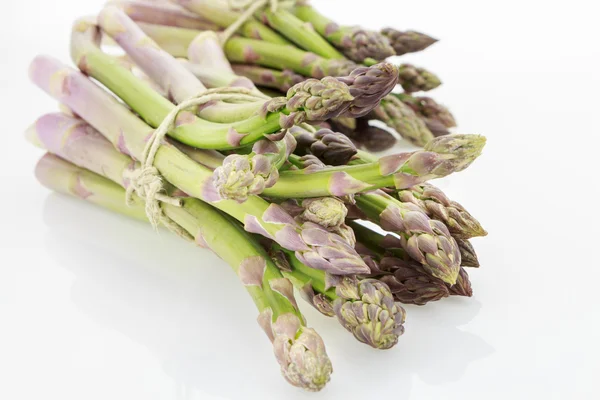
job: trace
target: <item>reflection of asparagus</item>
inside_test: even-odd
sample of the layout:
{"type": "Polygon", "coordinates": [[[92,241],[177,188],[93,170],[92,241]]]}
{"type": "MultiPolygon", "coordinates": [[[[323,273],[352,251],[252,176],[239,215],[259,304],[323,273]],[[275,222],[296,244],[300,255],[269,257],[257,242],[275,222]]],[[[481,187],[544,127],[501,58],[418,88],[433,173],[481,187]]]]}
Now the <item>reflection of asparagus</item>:
{"type": "MultiPolygon", "coordinates": [[[[293,294],[292,284],[281,273],[261,247],[234,222],[210,206],[195,199],[185,199],[181,208],[164,204],[165,213],[188,232],[194,239],[197,244],[208,247],[229,264],[237,274],[254,301],[260,313],[258,320],[273,344],[276,358],[280,365],[283,376],[292,384],[314,392],[322,389],[329,380],[332,369],[323,341],[313,329],[306,327],[304,318],[297,307],[293,294]]],[[[75,196],[126,215],[144,219],[144,207],[139,198],[130,209],[123,201],[124,190],[109,180],[84,169],[75,166],[53,155],[47,155],[37,164],[36,173],[39,181],[52,190],[75,196]]]]}
{"type": "Polygon", "coordinates": [[[402,55],[409,53],[417,52],[425,49],[435,43],[438,40],[422,33],[414,31],[399,31],[392,28],[384,28],[381,33],[387,37],[392,47],[394,48],[396,55],[402,55]]]}

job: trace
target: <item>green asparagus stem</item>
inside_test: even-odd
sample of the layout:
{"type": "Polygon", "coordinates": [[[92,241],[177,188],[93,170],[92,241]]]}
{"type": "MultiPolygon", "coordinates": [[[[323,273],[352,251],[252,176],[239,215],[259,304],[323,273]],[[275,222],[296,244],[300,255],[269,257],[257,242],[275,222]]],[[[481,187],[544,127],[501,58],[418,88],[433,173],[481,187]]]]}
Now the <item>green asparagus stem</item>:
{"type": "Polygon", "coordinates": [[[419,118],[411,108],[392,95],[389,95],[382,99],[381,104],[369,114],[369,118],[381,121],[396,131],[403,138],[418,146],[424,146],[430,141],[434,139],[434,135],[427,127],[423,120],[419,118]]]}
{"type": "MultiPolygon", "coordinates": [[[[117,8],[108,6],[104,8],[98,16],[99,26],[126,51],[128,56],[156,83],[168,94],[168,98],[179,104],[207,90],[202,83],[180,63],[167,53],[162,50],[122,11],[117,8]]],[[[206,104],[199,107],[199,115],[205,119],[214,122],[236,122],[249,118],[258,111],[266,99],[260,96],[253,102],[231,104],[225,103],[206,104]]],[[[188,51],[193,62],[200,63],[200,57],[198,53],[204,50],[216,50],[214,63],[218,68],[223,68],[223,64],[228,65],[224,56],[219,64],[220,47],[215,43],[211,48],[212,41],[207,38],[200,37],[193,41],[188,51]]]]}
{"type": "MultiPolygon", "coordinates": [[[[240,13],[230,9],[227,1],[213,0],[173,0],[178,4],[201,17],[214,23],[223,28],[227,28],[232,24],[240,17],[240,13]]],[[[290,42],[274,31],[253,18],[249,19],[237,32],[246,37],[273,43],[289,46],[290,42]]]]}
{"type": "Polygon", "coordinates": [[[468,239],[473,237],[484,236],[488,234],[476,219],[463,207],[458,203],[450,200],[439,188],[426,184],[413,186],[412,188],[398,191],[398,197],[402,202],[415,204],[431,218],[441,221],[447,226],[452,236],[458,239],[468,239]]]}
{"type": "Polygon", "coordinates": [[[439,87],[442,83],[438,77],[432,73],[422,68],[419,68],[409,64],[403,64],[399,66],[399,82],[405,92],[410,93],[421,91],[428,91],[439,87]]]}
{"type": "MultiPolygon", "coordinates": [[[[115,147],[96,145],[89,137],[99,138],[99,133],[89,125],[80,120],[64,115],[50,114],[39,119],[29,132],[29,137],[37,137],[33,142],[42,144],[47,150],[79,165],[102,174],[118,183],[123,185],[126,171],[132,168],[114,148],[138,158],[143,150],[145,134],[150,128],[110,95],[86,79],[76,80],[62,80],[54,74],[54,95],[69,106],[79,115],[101,129],[101,133],[113,143],[115,147]],[[79,155],[86,155],[83,161],[79,155]]],[[[158,150],[154,165],[164,178],[187,195],[202,199],[244,223],[246,231],[262,235],[275,241],[283,247],[295,251],[311,267],[324,268],[337,274],[350,274],[364,272],[368,269],[353,248],[347,245],[344,239],[313,224],[306,223],[301,226],[279,206],[271,204],[256,196],[251,196],[243,204],[219,198],[213,183],[213,172],[190,159],[169,143],[165,143],[158,150]]],[[[51,77],[34,62],[31,76],[46,90],[53,93],[47,85],[51,77]]]]}
{"type": "Polygon", "coordinates": [[[304,23],[301,19],[280,7],[275,13],[268,9],[257,12],[255,16],[261,21],[280,33],[293,42],[301,48],[328,59],[345,59],[344,55],[338,51],[326,40],[318,33],[314,29],[312,25],[304,23]]]}
{"type": "Polygon", "coordinates": [[[120,8],[135,21],[145,23],[168,26],[201,30],[219,30],[219,26],[204,19],[170,3],[152,3],[141,1],[117,0],[115,1],[109,1],[107,5],[115,6],[120,8]]]}
{"type": "MultiPolygon", "coordinates": [[[[195,199],[185,199],[181,208],[164,204],[165,213],[174,221],[185,229],[194,239],[196,244],[210,249],[229,264],[236,273],[257,306],[259,313],[258,321],[273,344],[276,358],[280,365],[283,376],[293,385],[311,391],[321,390],[329,380],[332,369],[323,341],[313,329],[306,327],[305,320],[297,306],[290,281],[284,277],[257,242],[233,221],[210,206],[195,199]]],[[[126,206],[123,200],[126,192],[114,183],[85,169],[79,168],[57,157],[48,154],[37,164],[36,173],[39,181],[50,189],[77,197],[120,213],[140,219],[145,219],[143,203],[139,197],[133,207],[126,206]]]]}
{"type": "Polygon", "coordinates": [[[309,197],[342,196],[351,194],[371,191],[375,189],[384,187],[407,188],[426,181],[461,171],[467,167],[480,155],[486,139],[476,135],[451,135],[435,139],[426,146],[424,150],[411,153],[403,153],[383,157],[374,162],[348,166],[330,167],[318,170],[307,170],[287,171],[280,174],[280,178],[274,186],[265,190],[263,194],[270,197],[297,198],[309,197]]]}
{"type": "Polygon", "coordinates": [[[290,69],[298,73],[308,77],[319,78],[326,76],[340,76],[347,75],[358,67],[356,63],[346,60],[331,60],[320,57],[313,53],[306,52],[297,48],[288,46],[284,46],[252,39],[234,37],[227,42],[224,48],[226,54],[231,63],[253,64],[281,70],[290,69]]]}
{"type": "Polygon", "coordinates": [[[271,69],[253,65],[235,64],[232,67],[235,74],[248,78],[256,85],[276,89],[282,92],[286,92],[293,86],[302,82],[305,78],[288,69],[283,71],[271,69]]]}
{"type": "Polygon", "coordinates": [[[351,27],[339,26],[333,21],[319,13],[318,11],[309,5],[302,4],[294,6],[292,12],[300,19],[312,25],[316,31],[324,37],[336,47],[342,51],[346,57],[358,63],[362,63],[366,58],[371,58],[377,61],[381,61],[395,54],[394,50],[390,45],[386,37],[377,32],[365,30],[358,27],[351,27]]]}
{"type": "Polygon", "coordinates": [[[438,41],[437,39],[422,33],[414,31],[399,31],[392,28],[385,28],[380,32],[387,37],[397,56],[420,51],[425,49],[438,41]]]}

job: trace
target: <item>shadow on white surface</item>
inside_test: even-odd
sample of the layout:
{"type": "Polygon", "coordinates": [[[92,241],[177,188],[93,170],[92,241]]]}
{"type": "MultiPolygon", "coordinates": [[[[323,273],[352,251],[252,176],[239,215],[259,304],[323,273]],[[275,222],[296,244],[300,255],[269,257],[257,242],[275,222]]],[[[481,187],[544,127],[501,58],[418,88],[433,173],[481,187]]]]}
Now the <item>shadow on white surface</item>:
{"type": "Polygon", "coordinates": [[[424,307],[408,306],[407,332],[394,350],[385,352],[374,350],[358,343],[332,320],[321,316],[304,306],[310,325],[315,327],[325,339],[335,370],[330,387],[318,394],[308,394],[289,388],[281,377],[268,340],[255,322],[256,310],[232,271],[219,259],[207,250],[195,248],[164,231],[155,234],[147,225],[118,216],[60,195],[51,194],[45,202],[44,219],[48,228],[46,248],[60,265],[75,276],[70,297],[75,306],[99,325],[98,330],[114,330],[146,348],[158,360],[167,376],[175,382],[178,392],[174,398],[192,398],[191,392],[199,392],[212,398],[241,398],[244,393],[261,394],[267,398],[277,393],[288,398],[327,398],[332,395],[357,398],[373,394],[372,387],[393,386],[399,400],[409,398],[414,376],[428,385],[444,385],[460,379],[471,363],[493,354],[493,348],[478,336],[458,328],[477,316],[482,306],[474,299],[451,299],[424,307]],[[347,375],[344,385],[335,385],[341,375],[347,375]]]}

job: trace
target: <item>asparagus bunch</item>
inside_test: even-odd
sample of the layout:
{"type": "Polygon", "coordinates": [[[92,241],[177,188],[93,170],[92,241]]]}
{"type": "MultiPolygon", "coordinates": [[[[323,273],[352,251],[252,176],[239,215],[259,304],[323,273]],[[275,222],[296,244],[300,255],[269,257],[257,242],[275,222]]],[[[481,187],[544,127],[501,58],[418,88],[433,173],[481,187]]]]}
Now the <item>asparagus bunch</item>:
{"type": "Polygon", "coordinates": [[[125,215],[163,225],[183,238],[215,252],[235,270],[259,310],[259,322],[271,341],[284,377],[293,385],[316,392],[326,385],[332,370],[322,339],[307,324],[292,294],[294,286],[313,307],[335,320],[361,342],[378,349],[393,348],[404,331],[406,311],[395,302],[420,305],[450,296],[472,296],[472,289],[465,267],[480,267],[471,239],[487,233],[471,214],[427,181],[464,170],[480,155],[486,139],[476,135],[450,135],[447,129],[456,125],[450,112],[431,98],[411,94],[435,88],[440,81],[428,71],[405,64],[398,67],[383,61],[390,55],[422,50],[435,40],[413,32],[375,31],[340,26],[304,2],[280,3],[280,7],[234,7],[226,0],[187,0],[147,2],[139,0],[112,0],[96,17],[76,20],[70,41],[75,70],[48,56],[38,56],[30,66],[31,81],[61,104],[62,113],[45,114],[26,132],[30,142],[48,151],[36,168],[39,181],[52,190],[75,196],[125,215]],[[367,148],[382,148],[396,140],[390,132],[368,123],[376,118],[424,149],[379,158],[356,147],[362,137],[370,137],[367,148]],[[126,54],[114,57],[103,50],[103,38],[126,54]],[[265,94],[264,88],[279,91],[272,97],[265,94]],[[399,83],[405,93],[391,93],[399,83]],[[367,220],[378,227],[366,228],[367,220]]]}

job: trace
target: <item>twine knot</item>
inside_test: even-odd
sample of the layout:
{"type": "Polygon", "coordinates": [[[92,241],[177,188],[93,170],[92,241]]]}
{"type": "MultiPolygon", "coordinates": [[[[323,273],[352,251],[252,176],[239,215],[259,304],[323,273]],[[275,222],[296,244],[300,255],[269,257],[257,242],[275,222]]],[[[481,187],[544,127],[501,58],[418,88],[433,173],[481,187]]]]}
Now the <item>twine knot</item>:
{"type": "Polygon", "coordinates": [[[163,224],[170,230],[183,237],[190,238],[190,234],[172,220],[166,216],[160,204],[165,203],[178,207],[182,206],[182,200],[168,195],[165,190],[162,177],[154,164],[155,157],[167,134],[172,128],[180,112],[213,101],[246,102],[265,100],[264,95],[246,88],[234,87],[222,87],[207,90],[175,106],[153,133],[147,143],[143,151],[139,167],[125,172],[123,177],[129,181],[126,193],[126,204],[131,205],[134,201],[134,194],[145,201],[145,208],[146,214],[152,226],[157,229],[159,224],[163,224]]]}

